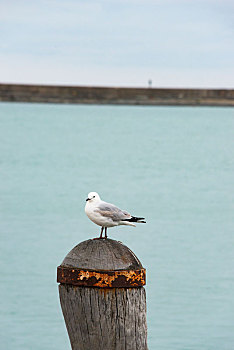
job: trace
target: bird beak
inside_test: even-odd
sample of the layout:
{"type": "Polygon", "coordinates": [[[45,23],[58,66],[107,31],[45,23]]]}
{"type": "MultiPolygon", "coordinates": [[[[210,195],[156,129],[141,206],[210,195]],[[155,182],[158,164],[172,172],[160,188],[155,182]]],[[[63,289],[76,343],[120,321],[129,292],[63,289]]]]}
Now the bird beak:
{"type": "Polygon", "coordinates": [[[90,200],[88,197],[86,200],[86,202],[90,200]]]}

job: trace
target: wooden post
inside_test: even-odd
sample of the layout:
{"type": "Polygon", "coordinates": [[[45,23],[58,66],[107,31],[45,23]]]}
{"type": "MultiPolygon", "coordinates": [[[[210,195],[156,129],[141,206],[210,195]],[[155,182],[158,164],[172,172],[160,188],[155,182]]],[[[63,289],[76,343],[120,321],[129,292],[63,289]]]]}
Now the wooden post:
{"type": "Polygon", "coordinates": [[[72,350],[147,350],[146,298],[144,286],[145,282],[145,270],[138,259],[131,250],[121,243],[110,239],[102,239],[92,240],[90,239],[79,244],[70,251],[62,263],[58,268],[57,275],[57,280],[60,284],[59,291],[61,305],[65,321],[71,344],[72,350]]]}

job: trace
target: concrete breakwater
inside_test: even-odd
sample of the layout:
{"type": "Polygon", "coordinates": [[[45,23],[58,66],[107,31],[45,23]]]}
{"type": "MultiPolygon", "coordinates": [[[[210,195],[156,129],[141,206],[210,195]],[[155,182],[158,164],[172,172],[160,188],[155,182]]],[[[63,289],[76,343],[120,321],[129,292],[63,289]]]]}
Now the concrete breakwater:
{"type": "Polygon", "coordinates": [[[105,104],[128,105],[162,105],[219,106],[234,106],[234,89],[185,89],[163,88],[133,88],[97,87],[75,86],[30,85],[20,84],[0,84],[0,101],[16,102],[57,103],[86,104],[105,104]]]}

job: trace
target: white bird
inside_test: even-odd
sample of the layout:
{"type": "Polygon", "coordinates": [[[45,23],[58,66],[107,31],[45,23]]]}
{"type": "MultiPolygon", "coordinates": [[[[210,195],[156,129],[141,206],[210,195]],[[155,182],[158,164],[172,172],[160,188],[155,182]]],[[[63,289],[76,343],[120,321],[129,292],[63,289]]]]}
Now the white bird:
{"type": "Polygon", "coordinates": [[[99,239],[107,238],[107,228],[116,226],[120,225],[124,225],[137,226],[133,223],[145,223],[144,218],[136,217],[133,216],[126,211],[120,209],[114,205],[101,200],[99,195],[95,192],[90,192],[86,201],[85,212],[89,219],[101,227],[101,233],[99,239]],[[105,237],[102,237],[103,231],[105,227],[105,237]]]}

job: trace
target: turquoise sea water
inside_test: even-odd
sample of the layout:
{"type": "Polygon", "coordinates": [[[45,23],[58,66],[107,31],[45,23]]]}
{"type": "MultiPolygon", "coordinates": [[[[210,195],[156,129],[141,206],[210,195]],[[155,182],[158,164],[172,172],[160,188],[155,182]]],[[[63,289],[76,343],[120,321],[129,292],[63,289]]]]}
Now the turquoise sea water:
{"type": "Polygon", "coordinates": [[[148,224],[135,227],[118,227],[109,230],[111,238],[120,240],[134,251],[147,269],[147,304],[148,310],[149,350],[234,350],[234,235],[233,231],[234,139],[234,109],[228,108],[82,106],[59,105],[15,104],[1,103],[0,108],[0,194],[0,232],[1,236],[0,259],[1,264],[0,327],[1,350],[64,350],[70,347],[59,304],[56,277],[56,268],[71,249],[81,241],[99,235],[99,228],[89,221],[84,212],[85,199],[89,191],[97,191],[104,200],[112,202],[136,215],[146,217],[148,224]]]}

